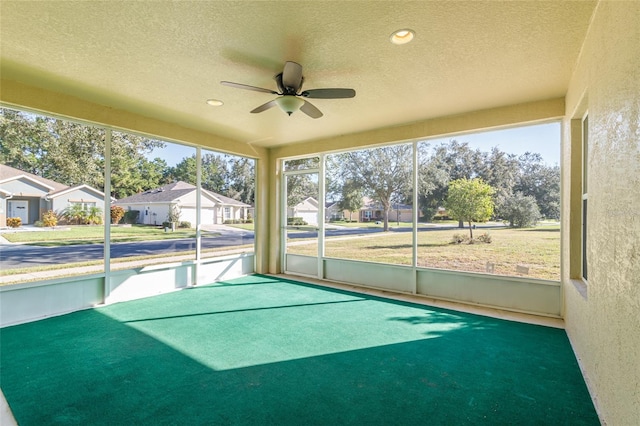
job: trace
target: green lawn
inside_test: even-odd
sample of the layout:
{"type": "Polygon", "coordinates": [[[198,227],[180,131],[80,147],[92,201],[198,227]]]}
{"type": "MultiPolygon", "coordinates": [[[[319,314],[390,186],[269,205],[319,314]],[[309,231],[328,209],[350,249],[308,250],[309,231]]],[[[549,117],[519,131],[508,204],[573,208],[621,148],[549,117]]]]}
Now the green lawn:
{"type": "MultiPolygon", "coordinates": [[[[431,230],[418,233],[418,266],[474,272],[487,272],[487,263],[493,264],[494,273],[503,275],[522,276],[551,280],[560,280],[560,233],[559,224],[528,229],[499,228],[488,230],[475,229],[474,237],[488,231],[492,238],[492,243],[460,244],[450,244],[453,234],[468,234],[468,230],[431,230]],[[517,266],[528,268],[528,273],[518,272],[517,266]]],[[[325,239],[325,256],[337,258],[405,265],[412,265],[412,233],[390,233],[367,235],[351,238],[338,237],[325,239]]],[[[317,244],[296,244],[297,239],[291,241],[287,248],[287,253],[315,256],[317,252],[317,244]]]]}
{"type": "MultiPolygon", "coordinates": [[[[20,231],[12,233],[3,233],[2,236],[7,240],[14,243],[25,243],[30,245],[47,246],[58,246],[100,243],[104,242],[104,226],[88,225],[82,226],[67,226],[52,230],[32,231],[20,231]]],[[[144,225],[133,225],[130,227],[123,227],[111,226],[111,241],[116,242],[144,241],[155,240],[187,238],[195,238],[195,229],[177,229],[173,232],[165,232],[163,228],[154,226],[144,225]]]]}
{"type": "Polygon", "coordinates": [[[240,229],[253,231],[254,229],[254,223],[247,223],[243,224],[234,224],[224,225],[227,226],[240,229]]]}

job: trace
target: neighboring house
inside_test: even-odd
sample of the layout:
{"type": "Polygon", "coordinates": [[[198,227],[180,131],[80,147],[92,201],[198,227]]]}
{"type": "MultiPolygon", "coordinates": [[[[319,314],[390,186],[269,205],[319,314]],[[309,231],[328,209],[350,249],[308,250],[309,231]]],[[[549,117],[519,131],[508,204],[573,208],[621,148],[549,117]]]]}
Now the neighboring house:
{"type": "MultiPolygon", "coordinates": [[[[119,200],[114,204],[122,207],[126,210],[134,210],[139,211],[137,223],[153,225],[160,225],[168,220],[169,213],[172,206],[177,206],[180,212],[179,221],[189,221],[193,227],[196,223],[196,205],[197,197],[196,186],[182,181],[179,181],[137,194],[119,200]]],[[[223,224],[225,220],[247,219],[252,206],[207,190],[202,189],[201,206],[201,224],[223,224]]]]}
{"type": "MultiPolygon", "coordinates": [[[[359,210],[359,222],[382,221],[384,217],[384,209],[381,203],[365,196],[363,199],[364,206],[359,210]]],[[[388,218],[389,222],[395,221],[404,222],[409,222],[413,221],[413,209],[411,205],[400,203],[392,203],[392,209],[390,210],[388,218]]]]}
{"type": "Polygon", "coordinates": [[[344,220],[345,218],[345,211],[339,209],[338,202],[331,201],[333,202],[325,202],[325,221],[344,220]]]}
{"type": "Polygon", "coordinates": [[[6,227],[6,217],[19,217],[23,224],[31,224],[42,219],[42,214],[48,210],[52,210],[59,214],[72,204],[80,204],[87,208],[92,207],[98,207],[104,213],[104,193],[96,189],[84,184],[71,187],[9,166],[0,164],[0,227],[6,227]]]}
{"type": "MultiPolygon", "coordinates": [[[[313,197],[309,197],[292,207],[288,208],[288,217],[300,217],[310,225],[317,226],[318,207],[318,203],[313,197]]],[[[379,221],[383,221],[383,209],[382,204],[367,197],[363,197],[363,202],[364,206],[359,210],[357,217],[359,222],[379,221]]],[[[413,210],[411,205],[400,203],[393,203],[391,211],[389,213],[389,221],[411,222],[413,219],[413,210]]],[[[325,205],[325,221],[349,219],[349,211],[339,210],[337,202],[327,202],[325,205]]],[[[418,216],[423,216],[420,212],[418,216]]]]}
{"type": "Polygon", "coordinates": [[[303,219],[307,224],[314,226],[318,226],[318,215],[319,205],[317,200],[312,197],[308,197],[296,205],[288,208],[287,216],[288,218],[295,217],[299,217],[303,219]]]}

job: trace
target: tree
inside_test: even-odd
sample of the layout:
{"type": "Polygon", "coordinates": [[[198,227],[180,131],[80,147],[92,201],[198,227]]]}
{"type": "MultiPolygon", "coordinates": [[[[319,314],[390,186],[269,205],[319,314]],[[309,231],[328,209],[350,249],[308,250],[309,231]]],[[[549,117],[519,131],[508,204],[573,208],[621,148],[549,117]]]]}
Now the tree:
{"type": "MultiPolygon", "coordinates": [[[[202,187],[207,190],[217,193],[224,194],[228,194],[228,186],[229,182],[228,175],[227,163],[223,156],[207,153],[201,158],[201,177],[202,187]]],[[[195,180],[195,173],[193,177],[195,180]]]]}
{"type": "Polygon", "coordinates": [[[41,159],[51,141],[51,135],[48,129],[48,119],[42,117],[15,111],[10,109],[0,108],[0,163],[31,173],[42,176],[41,159]]]}
{"type": "Polygon", "coordinates": [[[534,226],[540,218],[540,213],[534,197],[525,195],[520,192],[516,192],[514,195],[506,199],[503,205],[503,218],[508,221],[510,226],[513,227],[520,228],[534,226]]]}
{"type": "MultiPolygon", "coordinates": [[[[8,109],[0,108],[0,163],[71,186],[81,184],[86,184],[100,190],[104,190],[104,176],[106,137],[104,129],[96,127],[8,109]]],[[[111,179],[112,195],[119,199],[157,186],[162,176],[161,168],[167,166],[160,161],[149,162],[146,157],[154,148],[166,146],[163,142],[127,133],[113,131],[111,141],[111,179]]]]}
{"type": "MultiPolygon", "coordinates": [[[[313,172],[290,175],[286,175],[287,207],[292,208],[310,196],[319,202],[318,197],[319,191],[317,179],[317,173],[313,172]]],[[[285,170],[305,170],[319,167],[319,159],[315,157],[301,159],[287,160],[285,163],[285,170]]]]}
{"type": "Polygon", "coordinates": [[[249,158],[232,156],[229,160],[228,173],[228,196],[250,205],[253,205],[255,201],[255,161],[249,158]]]}
{"type": "MultiPolygon", "coordinates": [[[[420,160],[418,177],[419,185],[419,201],[422,212],[428,217],[432,217],[439,207],[444,205],[448,195],[450,181],[463,178],[470,179],[478,177],[480,172],[486,169],[484,163],[486,155],[478,149],[474,150],[469,147],[468,143],[452,140],[447,143],[442,143],[431,150],[428,144],[421,143],[419,155],[420,160]]],[[[464,226],[460,220],[460,228],[464,226]]]]}
{"type": "Polygon", "coordinates": [[[344,180],[351,179],[354,185],[362,189],[363,193],[380,202],[383,208],[383,231],[388,231],[389,214],[391,210],[394,197],[405,199],[409,196],[411,187],[412,163],[412,146],[408,144],[403,144],[349,152],[338,155],[341,168],[340,174],[344,180]]]}
{"type": "MultiPolygon", "coordinates": [[[[224,194],[228,192],[229,176],[227,161],[222,155],[207,153],[201,157],[201,180],[202,188],[217,193],[224,194]]],[[[167,172],[168,181],[181,181],[196,185],[197,173],[197,166],[196,155],[195,154],[184,158],[167,172]]]]}
{"type": "Polygon", "coordinates": [[[287,198],[287,206],[292,208],[307,198],[312,197],[318,201],[318,186],[317,179],[313,180],[313,176],[317,176],[317,174],[314,173],[310,174],[298,174],[286,176],[287,198]]]}
{"type": "Polygon", "coordinates": [[[502,206],[506,199],[512,196],[517,177],[519,174],[519,162],[516,154],[509,154],[499,150],[497,147],[493,147],[489,153],[483,153],[483,163],[479,172],[479,176],[488,184],[495,189],[494,199],[496,208],[495,215],[502,215],[502,206]]]}
{"type": "Polygon", "coordinates": [[[341,198],[337,205],[340,210],[346,210],[350,212],[349,220],[352,221],[352,213],[361,209],[363,205],[363,192],[361,186],[352,180],[347,180],[342,187],[342,191],[341,198]]]}
{"type": "Polygon", "coordinates": [[[541,215],[547,218],[559,219],[560,215],[560,170],[559,166],[547,166],[540,154],[527,152],[519,157],[519,173],[517,177],[517,181],[513,189],[520,192],[525,195],[534,197],[539,208],[541,215]]]}
{"type": "Polygon", "coordinates": [[[446,205],[449,216],[457,220],[469,223],[470,238],[473,239],[472,222],[480,222],[487,221],[493,213],[494,207],[494,203],[492,197],[495,191],[491,186],[487,184],[480,178],[470,179],[462,178],[450,182],[446,205]]]}

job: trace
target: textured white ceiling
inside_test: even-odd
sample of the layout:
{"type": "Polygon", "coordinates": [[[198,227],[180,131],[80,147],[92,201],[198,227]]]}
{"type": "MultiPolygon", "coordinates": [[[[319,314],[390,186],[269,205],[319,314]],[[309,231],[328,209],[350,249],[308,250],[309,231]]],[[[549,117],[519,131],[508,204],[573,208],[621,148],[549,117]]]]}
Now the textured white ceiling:
{"type": "Polygon", "coordinates": [[[1,77],[74,95],[91,101],[213,133],[242,142],[265,146],[298,142],[407,123],[428,118],[563,96],[596,3],[592,1],[507,2],[335,1],[291,2],[287,1],[115,2],[32,2],[3,0],[0,4],[1,77]],[[316,121],[299,112],[289,117],[277,108],[256,115],[248,112],[275,96],[219,85],[222,79],[276,90],[273,77],[288,59],[304,65],[305,88],[350,87],[357,91],[355,99],[311,100],[325,115],[316,121]],[[388,39],[393,30],[407,27],[415,30],[416,38],[409,45],[393,46],[388,39]],[[209,97],[224,100],[225,106],[214,108],[204,103],[209,97]]]}

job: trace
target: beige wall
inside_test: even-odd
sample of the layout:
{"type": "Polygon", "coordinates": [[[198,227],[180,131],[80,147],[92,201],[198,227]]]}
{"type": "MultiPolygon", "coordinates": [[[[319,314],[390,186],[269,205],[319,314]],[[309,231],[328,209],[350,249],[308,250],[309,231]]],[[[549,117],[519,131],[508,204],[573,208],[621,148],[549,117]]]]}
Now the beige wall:
{"type": "Polygon", "coordinates": [[[563,152],[563,278],[566,328],[584,371],[603,421],[610,425],[638,425],[640,420],[640,1],[619,2],[601,1],[597,7],[566,97],[566,117],[563,128],[564,147],[563,152]],[[580,191],[580,145],[569,141],[579,133],[577,122],[570,119],[580,117],[585,110],[589,115],[588,189],[588,248],[589,282],[583,295],[569,276],[579,274],[579,226],[580,216],[575,191],[580,191]]]}

